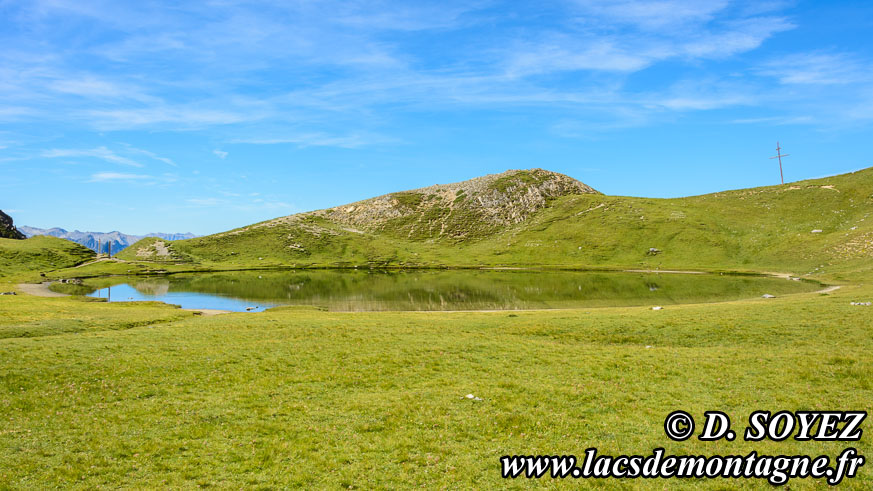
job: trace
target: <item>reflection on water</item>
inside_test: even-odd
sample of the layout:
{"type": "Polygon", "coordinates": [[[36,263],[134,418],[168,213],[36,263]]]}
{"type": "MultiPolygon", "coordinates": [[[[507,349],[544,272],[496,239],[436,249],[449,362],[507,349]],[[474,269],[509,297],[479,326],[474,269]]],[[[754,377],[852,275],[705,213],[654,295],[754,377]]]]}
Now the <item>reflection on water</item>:
{"type": "Polygon", "coordinates": [[[488,310],[542,309],[634,305],[652,305],[719,301],[809,291],[819,288],[818,284],[774,278],[724,275],[557,272],[458,270],[374,271],[336,270],[299,270],[295,271],[205,273],[147,277],[116,278],[102,281],[118,281],[110,287],[96,289],[90,296],[111,297],[110,301],[158,300],[188,308],[206,308],[239,311],[258,311],[277,305],[304,305],[322,307],[335,311],[488,310]]]}

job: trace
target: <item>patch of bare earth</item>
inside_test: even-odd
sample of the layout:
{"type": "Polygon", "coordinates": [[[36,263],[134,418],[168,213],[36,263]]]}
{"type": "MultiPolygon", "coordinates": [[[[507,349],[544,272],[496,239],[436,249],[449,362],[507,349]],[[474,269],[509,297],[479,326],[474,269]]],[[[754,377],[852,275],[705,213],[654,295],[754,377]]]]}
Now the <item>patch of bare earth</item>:
{"type": "Polygon", "coordinates": [[[71,295],[55,292],[49,289],[50,282],[38,283],[40,284],[23,283],[18,285],[18,289],[23,293],[40,297],[66,297],[71,295]]]}
{"type": "Polygon", "coordinates": [[[151,257],[155,256],[160,257],[170,257],[171,253],[166,243],[162,241],[156,241],[149,246],[137,248],[136,257],[151,257]]]}

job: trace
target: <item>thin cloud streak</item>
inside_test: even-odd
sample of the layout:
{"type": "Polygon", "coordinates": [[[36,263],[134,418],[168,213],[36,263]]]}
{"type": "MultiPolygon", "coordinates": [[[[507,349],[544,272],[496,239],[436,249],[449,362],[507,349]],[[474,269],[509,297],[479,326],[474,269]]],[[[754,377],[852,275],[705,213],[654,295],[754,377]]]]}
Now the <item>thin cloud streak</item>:
{"type": "Polygon", "coordinates": [[[97,182],[120,181],[130,181],[153,180],[155,177],[148,175],[123,173],[109,172],[100,172],[91,175],[91,179],[87,182],[97,182]]]}
{"type": "Polygon", "coordinates": [[[144,165],[126,157],[120,156],[104,146],[91,149],[54,149],[43,151],[40,155],[45,158],[79,158],[83,157],[90,158],[94,158],[121,165],[136,167],[144,167],[144,165]]]}

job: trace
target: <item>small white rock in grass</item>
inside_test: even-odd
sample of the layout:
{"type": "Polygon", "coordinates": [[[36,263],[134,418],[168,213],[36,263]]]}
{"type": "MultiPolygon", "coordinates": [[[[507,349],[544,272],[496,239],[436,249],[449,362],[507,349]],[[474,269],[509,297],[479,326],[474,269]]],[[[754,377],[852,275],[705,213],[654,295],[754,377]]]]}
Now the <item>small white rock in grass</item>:
{"type": "Polygon", "coordinates": [[[873,305],[873,303],[869,302],[850,302],[850,305],[857,306],[869,306],[873,305]]]}
{"type": "Polygon", "coordinates": [[[762,295],[762,298],[777,298],[773,295],[769,294],[766,294],[762,295]]]}
{"type": "Polygon", "coordinates": [[[466,395],[465,398],[470,399],[476,401],[481,401],[484,399],[475,396],[471,393],[466,395]]]}
{"type": "Polygon", "coordinates": [[[812,233],[821,233],[824,231],[820,229],[815,229],[810,232],[812,233]]]}
{"type": "Polygon", "coordinates": [[[648,349],[652,348],[654,346],[650,345],[646,345],[645,348],[648,349]]]}
{"type": "Polygon", "coordinates": [[[650,309],[652,310],[661,310],[664,308],[660,306],[655,306],[650,309]]]}

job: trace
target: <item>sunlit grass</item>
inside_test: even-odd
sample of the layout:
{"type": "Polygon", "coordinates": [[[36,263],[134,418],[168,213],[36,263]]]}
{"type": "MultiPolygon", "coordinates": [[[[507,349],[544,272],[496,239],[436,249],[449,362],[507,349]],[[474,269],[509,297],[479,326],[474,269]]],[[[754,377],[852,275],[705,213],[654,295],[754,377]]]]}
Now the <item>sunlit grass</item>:
{"type": "MultiPolygon", "coordinates": [[[[508,485],[499,478],[498,457],[504,454],[579,453],[594,445],[604,453],[647,452],[660,445],[676,453],[838,453],[846,444],[670,442],[663,434],[663,419],[671,410],[684,409],[697,416],[710,409],[726,410],[740,430],[752,409],[865,409],[870,407],[873,339],[869,309],[848,305],[851,300],[873,296],[871,287],[847,287],[831,295],[805,294],[777,299],[672,307],[658,312],[643,308],[612,308],[548,312],[488,313],[333,313],[297,308],[164,322],[170,307],[82,303],[69,299],[27,299],[30,310],[39,302],[52,306],[29,315],[49,321],[49,308],[75,309],[94,329],[34,338],[0,339],[3,419],[0,423],[0,482],[13,486],[217,486],[396,487],[490,487],[508,485]],[[112,326],[119,316],[155,317],[155,323],[114,331],[112,326]],[[477,402],[463,398],[470,392],[485,400],[477,402]]],[[[687,484],[716,488],[750,482],[634,482],[658,488],[687,484]]],[[[860,488],[872,485],[864,469],[859,478],[846,484],[860,488]]],[[[13,315],[23,307],[0,299],[4,315],[13,315]]],[[[872,449],[867,434],[857,447],[863,455],[872,449]]]]}

